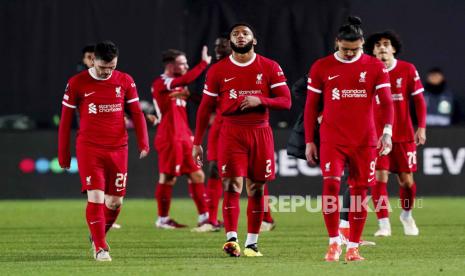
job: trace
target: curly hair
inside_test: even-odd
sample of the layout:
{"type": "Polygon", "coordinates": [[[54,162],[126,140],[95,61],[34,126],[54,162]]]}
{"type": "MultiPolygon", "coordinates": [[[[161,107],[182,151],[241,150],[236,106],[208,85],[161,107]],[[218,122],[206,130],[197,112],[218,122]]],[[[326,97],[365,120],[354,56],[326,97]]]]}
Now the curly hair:
{"type": "Polygon", "coordinates": [[[395,32],[390,30],[388,30],[381,32],[372,34],[366,39],[365,46],[365,52],[370,55],[374,55],[373,52],[376,43],[378,43],[382,38],[390,40],[391,44],[395,50],[396,51],[394,55],[395,56],[399,55],[401,53],[402,47],[402,43],[399,37],[395,32]]]}

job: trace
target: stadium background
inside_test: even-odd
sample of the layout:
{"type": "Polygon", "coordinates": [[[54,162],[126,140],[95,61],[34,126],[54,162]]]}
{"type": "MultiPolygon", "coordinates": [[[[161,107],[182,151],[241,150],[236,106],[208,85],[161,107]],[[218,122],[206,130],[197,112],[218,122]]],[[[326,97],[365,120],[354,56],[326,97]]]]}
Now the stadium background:
{"type": "MultiPolygon", "coordinates": [[[[76,173],[61,172],[55,164],[57,137],[53,116],[60,112],[62,95],[67,79],[75,73],[75,65],[80,59],[80,50],[86,44],[110,38],[120,47],[119,69],[130,73],[136,80],[141,98],[150,100],[150,83],[162,70],[159,53],[169,47],[185,50],[192,66],[199,60],[202,45],[209,45],[211,54],[214,38],[226,30],[232,23],[244,20],[255,26],[259,42],[258,52],[279,61],[287,76],[289,85],[305,74],[314,60],[333,51],[334,37],[338,27],[349,14],[360,15],[366,34],[388,28],[396,30],[404,40],[405,52],[399,57],[414,63],[422,76],[430,67],[439,66],[444,69],[449,84],[463,104],[464,92],[463,72],[465,42],[459,38],[465,25],[465,2],[449,0],[378,1],[372,0],[336,1],[263,1],[210,1],[206,0],[192,1],[103,1],[22,0],[24,1],[1,1],[0,51],[4,66],[0,68],[0,117],[18,114],[26,115],[36,128],[22,131],[5,129],[0,130],[0,171],[4,180],[0,198],[54,198],[79,196],[79,180],[76,173]]],[[[463,195],[465,191],[463,183],[465,152],[465,131],[462,119],[457,127],[428,129],[428,146],[419,150],[419,195],[463,195]]],[[[287,128],[278,129],[279,121],[291,126],[298,114],[295,108],[289,112],[272,112],[271,122],[276,128],[277,152],[280,171],[277,179],[271,187],[272,194],[318,194],[321,188],[320,179],[313,170],[285,156],[282,151],[289,132],[287,128]]],[[[152,197],[156,178],[156,159],[153,150],[149,159],[138,161],[133,143],[130,152],[128,197],[152,197]]],[[[179,183],[174,191],[176,196],[187,196],[187,186],[179,183]]],[[[194,94],[201,90],[201,81],[190,87],[194,94]]],[[[194,102],[189,107],[191,120],[197,106],[194,102]]]]}

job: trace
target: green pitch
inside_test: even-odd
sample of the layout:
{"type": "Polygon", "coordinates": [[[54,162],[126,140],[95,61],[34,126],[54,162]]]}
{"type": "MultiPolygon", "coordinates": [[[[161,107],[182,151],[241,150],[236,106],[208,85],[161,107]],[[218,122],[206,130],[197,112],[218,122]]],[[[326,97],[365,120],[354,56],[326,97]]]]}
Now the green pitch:
{"type": "MultiPolygon", "coordinates": [[[[9,201],[0,201],[0,275],[39,274],[119,274],[134,275],[143,274],[251,275],[336,274],[345,275],[365,273],[374,274],[420,275],[429,274],[463,274],[465,263],[465,200],[461,198],[423,198],[423,208],[413,210],[420,232],[420,237],[407,237],[403,235],[402,227],[398,219],[400,209],[395,209],[391,216],[393,236],[389,238],[372,238],[376,225],[375,214],[370,214],[364,234],[365,239],[375,241],[378,246],[361,248],[361,253],[368,260],[360,263],[326,263],[322,261],[327,245],[326,233],[321,213],[308,213],[302,207],[295,213],[274,213],[278,225],[274,231],[262,234],[259,240],[263,258],[226,258],[221,249],[224,241],[224,233],[192,233],[188,230],[159,230],[154,228],[155,204],[154,200],[126,200],[118,222],[122,225],[122,229],[110,231],[108,238],[113,263],[97,263],[92,259],[84,216],[85,200],[9,201]]],[[[173,200],[171,215],[180,222],[195,226],[196,216],[194,203],[190,199],[173,200]]],[[[245,205],[243,200],[239,236],[242,247],[246,234],[245,205]]],[[[391,205],[398,206],[394,200],[391,205]]]]}

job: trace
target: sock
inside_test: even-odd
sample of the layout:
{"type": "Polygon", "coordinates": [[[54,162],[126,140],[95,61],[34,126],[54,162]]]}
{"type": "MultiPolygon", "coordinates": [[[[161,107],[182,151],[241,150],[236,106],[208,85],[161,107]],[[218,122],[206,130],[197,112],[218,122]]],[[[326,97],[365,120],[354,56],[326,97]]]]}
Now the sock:
{"type": "Polygon", "coordinates": [[[248,233],[251,234],[258,234],[260,231],[261,224],[263,220],[264,201],[264,197],[263,194],[259,194],[261,195],[249,196],[248,199],[247,211],[248,233]]]}
{"type": "Polygon", "coordinates": [[[113,224],[116,220],[120,212],[121,208],[121,207],[115,210],[109,209],[104,203],[105,226],[105,233],[107,233],[112,226],[113,224]]]}
{"type": "MultiPolygon", "coordinates": [[[[340,211],[340,217],[341,221],[349,221],[349,217],[350,199],[350,193],[348,185],[343,195],[343,210],[340,211]]],[[[348,228],[349,226],[345,227],[343,228],[348,228]]]]}
{"type": "Polygon", "coordinates": [[[189,194],[193,200],[197,208],[198,214],[201,214],[208,213],[208,208],[206,202],[206,197],[204,183],[189,183],[188,186],[189,190],[189,194]]]}
{"type": "Polygon", "coordinates": [[[163,224],[168,222],[169,218],[168,216],[164,217],[158,217],[157,222],[158,223],[159,223],[163,224]]]}
{"type": "Polygon", "coordinates": [[[379,181],[376,181],[376,183],[371,189],[371,193],[374,206],[378,220],[381,219],[390,217],[389,216],[389,204],[388,200],[387,183],[379,181]]]}
{"type": "Polygon", "coordinates": [[[340,219],[339,228],[350,228],[350,225],[348,220],[346,220],[340,219]]]}
{"type": "Polygon", "coordinates": [[[226,233],[231,232],[237,232],[238,220],[239,219],[240,207],[239,200],[240,202],[240,194],[235,192],[229,192],[225,191],[224,193],[223,208],[223,214],[225,231],[226,233]]]}
{"type": "Polygon", "coordinates": [[[399,193],[401,202],[402,209],[407,211],[412,209],[414,205],[414,201],[416,196],[416,183],[412,183],[414,184],[409,188],[410,187],[400,187],[399,193]]]}
{"type": "Polygon", "coordinates": [[[235,241],[238,241],[237,236],[237,232],[233,231],[229,231],[231,232],[227,232],[226,235],[226,239],[229,240],[233,238],[237,240],[235,241]]]}
{"type": "Polygon", "coordinates": [[[212,222],[212,224],[217,225],[218,223],[218,212],[219,202],[221,198],[222,192],[222,184],[221,179],[211,178],[209,178],[207,182],[207,193],[208,203],[207,201],[209,215],[210,217],[210,222],[212,222]]]}
{"type": "Polygon", "coordinates": [[[200,214],[198,217],[198,223],[200,223],[204,221],[209,220],[209,214],[207,211],[206,213],[200,214]]]}
{"type": "Polygon", "coordinates": [[[330,245],[334,243],[338,243],[336,244],[341,245],[342,243],[340,236],[336,236],[338,237],[330,237],[329,239],[329,243],[330,245]]]}
{"type": "Polygon", "coordinates": [[[268,184],[266,184],[265,183],[264,188],[265,206],[268,208],[264,208],[264,214],[263,221],[270,223],[274,223],[272,222],[274,221],[271,215],[271,211],[268,205],[268,197],[269,195],[268,184]]]}
{"type": "Polygon", "coordinates": [[[362,206],[362,202],[364,202],[367,194],[367,187],[353,187],[350,189],[351,195],[351,204],[349,214],[350,232],[349,241],[358,244],[360,240],[364,227],[366,220],[367,215],[367,211],[366,206],[362,206]]]}
{"type": "Polygon", "coordinates": [[[411,210],[405,211],[407,210],[402,210],[401,213],[401,217],[405,219],[407,219],[411,217],[413,215],[411,214],[412,212],[411,210]]]}
{"type": "Polygon", "coordinates": [[[352,242],[348,242],[346,250],[347,251],[352,248],[357,248],[359,247],[359,243],[352,242]]]}
{"type": "Polygon", "coordinates": [[[383,229],[388,229],[386,228],[390,229],[391,228],[389,218],[383,218],[378,220],[379,227],[383,229]]]}
{"type": "Polygon", "coordinates": [[[329,237],[334,237],[339,236],[339,232],[338,228],[339,222],[339,202],[338,198],[340,186],[340,180],[335,179],[331,178],[326,178],[328,179],[323,179],[323,199],[322,205],[323,215],[325,223],[328,233],[329,237]]]}
{"type": "Polygon", "coordinates": [[[173,186],[159,183],[158,184],[156,188],[155,197],[157,201],[158,209],[158,216],[161,217],[168,217],[169,213],[173,186]]]}
{"type": "Polygon", "coordinates": [[[252,245],[257,243],[258,241],[258,236],[260,235],[252,233],[248,233],[247,236],[246,242],[245,243],[245,247],[249,246],[247,245],[252,245]]]}
{"type": "Polygon", "coordinates": [[[97,250],[100,248],[105,249],[109,249],[105,240],[105,222],[104,203],[96,203],[88,202],[86,210],[86,218],[89,229],[91,233],[91,236],[97,250]]]}

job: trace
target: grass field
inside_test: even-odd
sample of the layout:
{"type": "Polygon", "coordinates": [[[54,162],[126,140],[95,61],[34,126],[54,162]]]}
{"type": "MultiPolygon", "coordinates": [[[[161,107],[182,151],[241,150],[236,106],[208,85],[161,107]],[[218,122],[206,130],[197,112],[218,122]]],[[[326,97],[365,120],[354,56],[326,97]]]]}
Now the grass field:
{"type": "MultiPolygon", "coordinates": [[[[113,263],[98,263],[93,260],[87,238],[88,233],[84,218],[85,200],[0,201],[0,275],[37,274],[149,274],[153,275],[170,274],[213,275],[260,275],[331,274],[342,273],[350,275],[363,273],[376,274],[463,274],[465,265],[465,202],[464,198],[423,198],[423,208],[413,211],[420,230],[420,237],[404,237],[399,219],[399,209],[395,209],[391,216],[393,236],[389,238],[371,238],[376,226],[375,214],[370,214],[364,234],[365,239],[376,241],[377,247],[362,247],[361,252],[368,261],[357,263],[326,263],[322,261],[327,245],[327,241],[321,213],[308,213],[302,207],[296,213],[274,213],[278,226],[273,232],[263,233],[260,237],[261,252],[266,256],[260,258],[229,258],[224,256],[221,250],[224,239],[224,233],[191,233],[187,230],[176,231],[155,229],[153,223],[156,211],[154,201],[127,199],[118,222],[122,224],[122,229],[110,231],[109,238],[113,263]]],[[[195,209],[191,200],[180,199],[173,202],[171,215],[177,220],[194,226],[196,218],[195,209]]],[[[239,234],[242,246],[246,233],[244,200],[243,200],[239,234]]]]}

